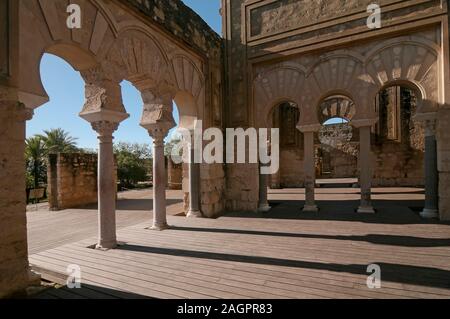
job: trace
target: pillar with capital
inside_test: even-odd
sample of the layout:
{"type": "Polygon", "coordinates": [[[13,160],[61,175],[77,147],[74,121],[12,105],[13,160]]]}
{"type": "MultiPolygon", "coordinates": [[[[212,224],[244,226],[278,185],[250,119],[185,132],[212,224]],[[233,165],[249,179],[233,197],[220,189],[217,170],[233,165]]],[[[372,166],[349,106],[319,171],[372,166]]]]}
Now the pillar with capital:
{"type": "Polygon", "coordinates": [[[361,202],[359,207],[357,211],[359,213],[376,213],[372,205],[371,193],[372,177],[373,171],[372,162],[371,139],[371,127],[376,122],[370,121],[366,121],[368,122],[364,125],[359,126],[360,139],[359,158],[358,156],[360,174],[359,179],[360,186],[361,192],[361,202]]]}
{"type": "Polygon", "coordinates": [[[305,205],[302,212],[318,212],[318,208],[315,202],[315,183],[316,179],[315,166],[315,158],[314,135],[315,132],[319,131],[321,124],[315,124],[313,125],[306,125],[296,127],[304,134],[304,164],[305,186],[305,205]]]}
{"type": "Polygon", "coordinates": [[[164,148],[164,140],[170,129],[176,125],[172,115],[173,107],[173,95],[170,90],[154,89],[142,89],[141,92],[144,104],[142,117],[140,125],[147,130],[149,134],[153,139],[153,223],[151,229],[156,230],[163,230],[168,228],[166,213],[166,180],[164,148]]]}
{"type": "Polygon", "coordinates": [[[99,146],[98,153],[98,177],[98,237],[96,249],[112,249],[117,246],[116,229],[116,200],[115,167],[113,149],[113,134],[117,129],[122,121],[129,117],[122,103],[121,92],[119,81],[108,78],[100,67],[97,67],[81,72],[86,84],[85,92],[86,101],[80,116],[91,124],[93,130],[97,133],[99,146]]]}
{"type": "Polygon", "coordinates": [[[97,132],[99,144],[98,157],[98,240],[96,248],[101,249],[111,249],[117,247],[116,230],[116,191],[114,165],[113,142],[113,132],[118,129],[119,123],[106,121],[99,121],[91,123],[93,129],[97,132]]]}
{"type": "MultiPolygon", "coordinates": [[[[259,165],[259,193],[258,212],[268,212],[271,208],[268,201],[268,184],[269,176],[263,173],[264,164],[260,162],[259,165]]],[[[266,153],[269,155],[271,152],[271,140],[267,141],[260,141],[259,152],[262,153],[266,153]]]]}
{"type": "Polygon", "coordinates": [[[439,203],[438,196],[438,168],[437,153],[436,130],[436,120],[433,116],[423,121],[425,132],[425,205],[424,210],[419,214],[424,218],[438,218],[439,214],[438,207],[439,203]]]}

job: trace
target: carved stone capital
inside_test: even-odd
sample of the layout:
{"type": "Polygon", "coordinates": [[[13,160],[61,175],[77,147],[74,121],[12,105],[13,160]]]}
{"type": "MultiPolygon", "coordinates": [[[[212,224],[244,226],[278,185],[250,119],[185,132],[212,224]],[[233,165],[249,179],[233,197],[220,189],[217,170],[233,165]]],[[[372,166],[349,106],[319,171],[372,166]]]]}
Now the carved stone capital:
{"type": "Polygon", "coordinates": [[[106,121],[99,121],[91,123],[92,128],[98,133],[99,137],[112,137],[113,132],[117,130],[119,125],[119,123],[112,122],[106,121]]]}
{"type": "Polygon", "coordinates": [[[28,121],[32,119],[34,114],[34,110],[32,109],[27,108],[24,104],[17,101],[10,101],[0,100],[0,109],[2,112],[6,112],[9,114],[13,114],[13,120],[21,122],[28,121]]]}
{"type": "Polygon", "coordinates": [[[155,126],[147,130],[149,134],[153,139],[154,146],[164,146],[164,140],[170,130],[163,126],[159,126],[155,125],[155,126]]]}
{"type": "Polygon", "coordinates": [[[173,109],[173,98],[171,94],[166,92],[166,94],[153,90],[146,90],[142,92],[142,96],[144,103],[142,116],[140,125],[150,132],[156,132],[153,134],[158,135],[163,134],[160,132],[165,132],[164,135],[172,128],[176,126],[172,113],[173,109]]]}
{"type": "Polygon", "coordinates": [[[119,80],[114,80],[111,76],[106,74],[101,67],[95,67],[81,72],[82,76],[85,81],[85,102],[82,113],[97,111],[104,109],[106,109],[125,113],[125,109],[122,102],[121,89],[119,82],[119,80]]]}

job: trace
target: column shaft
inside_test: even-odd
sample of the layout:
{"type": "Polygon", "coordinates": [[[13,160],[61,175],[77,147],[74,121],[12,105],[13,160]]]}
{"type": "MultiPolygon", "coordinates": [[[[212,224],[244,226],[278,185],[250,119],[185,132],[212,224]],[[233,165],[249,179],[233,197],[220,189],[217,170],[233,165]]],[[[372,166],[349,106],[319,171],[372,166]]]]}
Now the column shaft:
{"type": "Polygon", "coordinates": [[[195,163],[195,149],[192,142],[189,146],[189,206],[189,210],[186,217],[203,217],[200,208],[199,202],[200,172],[200,167],[198,163],[195,163]]]}
{"type": "Polygon", "coordinates": [[[361,191],[361,203],[358,209],[358,213],[373,213],[375,212],[372,206],[371,195],[372,172],[371,141],[371,126],[364,126],[360,128],[360,143],[359,160],[360,176],[359,180],[361,191]]]}
{"type": "Polygon", "coordinates": [[[305,191],[305,205],[303,209],[304,212],[317,212],[318,208],[315,202],[315,161],[314,138],[314,132],[304,132],[304,157],[305,191]]]}
{"type": "Polygon", "coordinates": [[[111,249],[117,247],[116,230],[116,191],[114,165],[113,142],[112,133],[99,133],[98,172],[98,239],[97,248],[102,249],[111,249]]]}
{"type": "Polygon", "coordinates": [[[262,172],[260,170],[259,177],[259,204],[258,211],[262,212],[266,212],[270,210],[271,208],[268,202],[268,190],[267,192],[268,184],[268,175],[260,173],[262,172]]]}
{"type": "Polygon", "coordinates": [[[434,121],[428,121],[425,134],[425,207],[421,214],[422,218],[435,218],[439,217],[438,210],[438,178],[437,155],[437,144],[435,134],[434,125],[434,121]]]}
{"type": "Polygon", "coordinates": [[[167,220],[166,215],[166,175],[165,168],[164,145],[164,141],[162,137],[154,137],[153,152],[154,157],[153,158],[153,224],[152,229],[158,230],[162,230],[168,228],[167,220]]]}

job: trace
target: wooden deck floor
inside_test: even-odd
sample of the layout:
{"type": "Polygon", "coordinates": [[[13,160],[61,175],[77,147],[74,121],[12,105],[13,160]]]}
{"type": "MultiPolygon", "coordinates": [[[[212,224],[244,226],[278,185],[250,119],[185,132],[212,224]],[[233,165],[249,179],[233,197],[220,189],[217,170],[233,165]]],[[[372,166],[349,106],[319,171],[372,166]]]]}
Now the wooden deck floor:
{"type": "MultiPolygon", "coordinates": [[[[95,237],[37,253],[30,256],[30,261],[47,279],[64,282],[67,266],[72,263],[81,266],[83,289],[79,290],[60,289],[47,292],[37,297],[46,298],[135,298],[140,297],[163,298],[450,298],[450,225],[424,222],[414,216],[409,220],[399,221],[383,220],[383,215],[360,217],[355,221],[324,212],[323,218],[313,215],[280,219],[257,215],[235,215],[214,220],[206,219],[190,219],[174,216],[168,216],[173,229],[159,232],[146,229],[151,221],[118,230],[118,237],[122,244],[118,250],[98,251],[87,247],[95,244],[95,237]],[[366,284],[368,265],[374,263],[381,267],[382,289],[369,289],[366,284]]],[[[291,209],[280,204],[276,209],[291,209]]]]}

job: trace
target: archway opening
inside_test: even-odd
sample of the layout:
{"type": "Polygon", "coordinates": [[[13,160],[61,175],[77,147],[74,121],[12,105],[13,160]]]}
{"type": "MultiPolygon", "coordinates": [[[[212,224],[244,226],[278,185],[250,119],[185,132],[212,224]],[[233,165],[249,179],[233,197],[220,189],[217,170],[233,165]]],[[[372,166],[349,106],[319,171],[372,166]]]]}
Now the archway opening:
{"type": "Polygon", "coordinates": [[[390,187],[423,187],[424,183],[424,132],[420,123],[414,120],[418,105],[420,102],[420,91],[415,86],[401,83],[390,85],[385,87],[379,91],[375,99],[375,110],[378,117],[378,121],[373,128],[372,132],[374,136],[373,141],[373,152],[375,153],[376,161],[373,184],[375,186],[390,187]]]}
{"type": "MultiPolygon", "coordinates": [[[[198,116],[197,104],[191,94],[185,91],[179,91],[174,98],[173,105],[173,115],[176,125],[169,133],[166,142],[166,158],[168,197],[180,201],[180,205],[175,206],[170,210],[177,215],[186,215],[189,213],[191,196],[190,191],[192,186],[190,185],[191,179],[190,164],[186,162],[189,158],[190,149],[186,140],[186,130],[192,133],[197,124],[198,116]]],[[[194,168],[199,175],[199,169],[198,165],[194,168]]],[[[196,190],[201,186],[198,183],[196,190]]]]}
{"type": "Polygon", "coordinates": [[[280,167],[279,171],[270,177],[269,185],[271,189],[290,188],[300,188],[304,186],[303,169],[303,135],[296,127],[300,117],[300,112],[297,104],[289,101],[285,101],[275,106],[272,111],[272,127],[280,129],[280,160],[279,158],[280,167]]]}
{"type": "Polygon", "coordinates": [[[47,249],[58,241],[52,243],[56,232],[50,233],[45,239],[40,235],[38,226],[42,219],[51,218],[53,222],[58,223],[62,215],[49,211],[59,209],[56,201],[68,206],[88,204],[84,200],[96,200],[96,181],[95,166],[93,162],[88,160],[90,152],[96,148],[96,139],[92,132],[90,124],[78,116],[84,103],[85,91],[85,84],[79,72],[75,71],[76,66],[59,56],[53,55],[53,51],[42,56],[40,63],[40,75],[42,84],[49,98],[48,102],[37,108],[32,119],[26,122],[26,155],[27,201],[27,217],[29,223],[34,223],[32,227],[28,227],[28,248],[30,254],[47,249]],[[76,170],[83,173],[66,176],[72,180],[61,184],[58,191],[56,185],[58,181],[57,170],[65,174],[72,168],[75,162],[79,165],[76,170]],[[72,192],[68,190],[79,176],[85,177],[86,183],[82,192],[72,192]],[[72,195],[58,197],[58,192],[72,195]],[[94,173],[88,177],[88,171],[94,173]]]}
{"type": "Polygon", "coordinates": [[[357,164],[359,139],[357,130],[354,130],[350,123],[356,112],[355,105],[348,97],[341,95],[333,95],[323,100],[319,107],[319,119],[322,124],[317,137],[315,149],[316,151],[316,173],[318,185],[348,186],[357,182],[357,177],[358,171],[357,164]]]}

